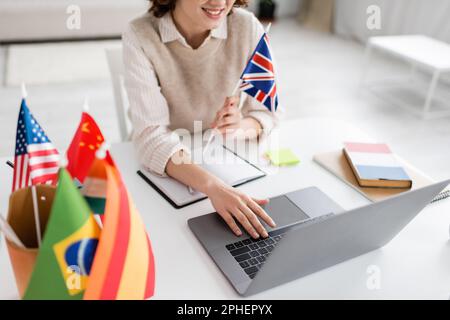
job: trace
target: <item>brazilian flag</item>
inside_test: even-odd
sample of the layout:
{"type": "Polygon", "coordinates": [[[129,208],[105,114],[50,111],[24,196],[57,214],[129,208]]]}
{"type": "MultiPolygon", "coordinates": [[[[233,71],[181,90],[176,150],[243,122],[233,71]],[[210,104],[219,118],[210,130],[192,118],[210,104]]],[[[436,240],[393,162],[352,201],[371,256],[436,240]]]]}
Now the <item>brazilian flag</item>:
{"type": "Polygon", "coordinates": [[[82,299],[87,284],[87,280],[97,247],[100,230],[86,202],[74,184],[66,169],[60,169],[59,174],[58,184],[50,215],[34,269],[23,299],[56,299],[60,300],[77,299],[82,299]]]}

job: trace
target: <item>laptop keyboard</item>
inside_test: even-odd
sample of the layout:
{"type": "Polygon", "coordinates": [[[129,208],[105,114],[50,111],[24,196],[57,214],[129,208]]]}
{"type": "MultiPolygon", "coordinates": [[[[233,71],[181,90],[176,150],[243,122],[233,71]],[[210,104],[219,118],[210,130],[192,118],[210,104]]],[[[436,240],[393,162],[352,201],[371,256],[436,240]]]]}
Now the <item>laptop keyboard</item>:
{"type": "Polygon", "coordinates": [[[267,257],[272,251],[278,242],[282,239],[283,236],[287,231],[286,227],[281,229],[268,232],[269,237],[264,239],[256,239],[250,238],[226,245],[226,248],[239,264],[248,276],[253,279],[257,272],[265,262],[267,257]]]}
{"type": "Polygon", "coordinates": [[[317,222],[328,218],[329,217],[334,215],[333,212],[313,219],[307,219],[299,223],[268,232],[269,237],[264,239],[261,238],[257,239],[249,238],[226,245],[226,248],[245,272],[249,278],[253,279],[258,271],[263,265],[269,255],[278,243],[288,231],[301,225],[317,222]]]}

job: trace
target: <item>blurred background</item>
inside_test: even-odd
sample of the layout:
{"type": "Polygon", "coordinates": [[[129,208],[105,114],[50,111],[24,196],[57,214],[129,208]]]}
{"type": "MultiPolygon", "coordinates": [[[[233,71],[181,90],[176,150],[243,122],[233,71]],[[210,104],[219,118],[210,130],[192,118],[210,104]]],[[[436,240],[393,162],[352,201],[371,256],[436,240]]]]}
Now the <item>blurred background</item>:
{"type": "MultiPolygon", "coordinates": [[[[450,41],[450,0],[252,0],[248,8],[266,24],[270,20],[273,24],[269,35],[278,68],[280,103],[285,108],[285,118],[308,117],[322,117],[338,119],[360,127],[380,141],[391,144],[392,150],[435,179],[450,177],[450,67],[448,45],[450,41]],[[427,64],[413,64],[402,55],[389,54],[388,50],[373,50],[369,60],[366,48],[372,36],[421,35],[436,41],[429,51],[437,55],[434,69],[427,64]],[[430,101],[428,114],[423,112],[427,96],[430,101]],[[432,81],[437,72],[440,77],[432,81]],[[430,94],[430,85],[435,90],[430,94]]],[[[145,12],[150,6],[146,0],[0,0],[0,156],[13,156],[17,115],[21,97],[20,84],[26,82],[28,90],[28,105],[48,135],[60,150],[65,150],[77,126],[85,97],[89,98],[90,112],[99,123],[107,140],[113,143],[121,140],[114,88],[105,49],[120,51],[120,35],[129,20],[145,12]]],[[[422,50],[402,48],[412,55],[422,50]]]]}

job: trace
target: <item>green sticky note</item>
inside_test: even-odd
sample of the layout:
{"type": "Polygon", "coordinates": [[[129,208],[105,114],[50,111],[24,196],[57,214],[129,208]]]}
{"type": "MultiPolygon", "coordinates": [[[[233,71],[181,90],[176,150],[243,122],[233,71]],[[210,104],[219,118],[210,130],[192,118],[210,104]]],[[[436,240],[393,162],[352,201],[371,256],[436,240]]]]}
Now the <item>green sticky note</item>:
{"type": "Polygon", "coordinates": [[[292,165],[298,164],[300,161],[294,153],[289,149],[279,149],[277,150],[271,150],[266,152],[266,155],[273,165],[279,166],[292,165]]]}

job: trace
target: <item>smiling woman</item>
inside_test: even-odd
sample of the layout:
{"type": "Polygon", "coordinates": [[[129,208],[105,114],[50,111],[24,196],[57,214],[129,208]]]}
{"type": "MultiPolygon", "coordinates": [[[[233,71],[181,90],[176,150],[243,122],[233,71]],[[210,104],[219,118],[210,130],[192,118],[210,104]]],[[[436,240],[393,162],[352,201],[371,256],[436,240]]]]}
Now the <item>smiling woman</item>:
{"type": "Polygon", "coordinates": [[[237,235],[242,234],[237,222],[254,238],[268,235],[258,217],[273,227],[274,223],[261,206],[268,200],[257,200],[226,184],[217,177],[191,161],[190,152],[182,143],[174,131],[180,129],[194,132],[195,124],[201,123],[203,128],[212,128],[224,135],[249,139],[257,138],[263,133],[268,133],[276,123],[277,117],[255,99],[246,98],[239,109],[239,97],[230,95],[264,31],[262,26],[252,13],[238,7],[247,5],[247,0],[154,0],[148,13],[132,21],[123,35],[125,74],[125,84],[130,104],[129,113],[133,128],[133,139],[142,164],[148,170],[163,177],[169,176],[208,196],[217,212],[237,235]]]}
{"type": "MultiPolygon", "coordinates": [[[[153,12],[156,17],[161,17],[168,12],[172,11],[175,7],[176,0],[153,0],[151,6],[149,10],[151,12],[153,12]]],[[[234,4],[235,7],[246,7],[248,4],[249,0],[236,0],[234,4]]]]}

